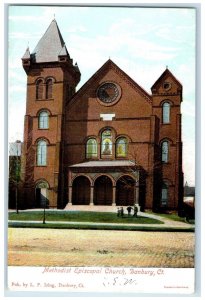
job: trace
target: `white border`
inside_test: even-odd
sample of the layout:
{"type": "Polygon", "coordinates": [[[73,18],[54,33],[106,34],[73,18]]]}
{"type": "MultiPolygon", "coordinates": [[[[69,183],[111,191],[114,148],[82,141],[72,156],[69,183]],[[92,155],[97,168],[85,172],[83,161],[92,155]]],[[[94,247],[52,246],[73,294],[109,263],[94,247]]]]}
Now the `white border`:
{"type": "MultiPolygon", "coordinates": [[[[204,130],[205,124],[204,125],[205,98],[205,92],[201,89],[200,81],[204,83],[205,81],[204,70],[205,62],[204,55],[202,55],[201,59],[198,63],[198,67],[202,69],[198,71],[197,76],[198,83],[197,84],[197,103],[196,142],[196,168],[197,190],[197,197],[199,202],[204,196],[204,171],[205,161],[204,156],[200,154],[204,152],[204,138],[205,134],[204,130]],[[203,100],[200,102],[200,98],[203,100]]],[[[7,135],[7,105],[2,105],[0,111],[0,133],[4,143],[4,148],[0,146],[0,163],[1,169],[0,178],[2,195],[1,199],[4,203],[0,216],[1,228],[5,228],[4,235],[3,246],[0,248],[4,250],[4,255],[1,255],[1,264],[2,262],[1,270],[3,270],[5,275],[6,241],[6,223],[7,219],[5,213],[6,209],[7,189],[7,135]]],[[[180,3],[176,0],[168,2],[169,1],[158,1],[157,3],[153,1],[137,1],[130,0],[129,3],[122,1],[112,1],[112,3],[108,0],[104,0],[102,4],[114,5],[119,4],[126,5],[130,4],[144,6],[147,4],[155,6],[172,6],[176,4],[176,7],[183,4],[187,6],[201,5],[201,13],[202,17],[201,22],[201,33],[196,36],[199,44],[198,55],[199,57],[200,53],[205,53],[204,45],[205,27],[204,17],[205,9],[205,4],[203,0],[195,1],[185,1],[181,0],[180,3]]],[[[205,208],[204,201],[201,201],[201,205],[196,206],[197,216],[197,239],[201,241],[201,247],[197,248],[196,254],[200,257],[197,258],[197,264],[202,267],[198,272],[197,277],[197,281],[198,281],[196,294],[193,298],[195,299],[204,298],[205,294],[204,282],[205,282],[204,270],[205,262],[204,256],[200,253],[205,253],[204,246],[204,239],[205,235],[204,224],[204,219],[200,220],[201,212],[205,212],[205,208]],[[200,281],[202,282],[201,289],[201,294],[200,291],[200,281]],[[201,273],[201,280],[200,277],[200,271],[201,273]]],[[[48,1],[34,0],[30,2],[26,1],[19,1],[18,3],[14,0],[13,1],[3,0],[0,4],[0,27],[2,38],[6,45],[6,37],[7,17],[4,9],[6,4],[42,4],[48,5],[52,4],[54,5],[65,4],[88,4],[88,2],[80,0],[77,3],[69,1],[62,0],[60,4],[55,1],[48,1]]],[[[2,67],[2,73],[6,74],[7,70],[7,49],[4,49],[4,53],[0,57],[0,64],[2,67]]],[[[4,90],[4,99],[5,99],[7,92],[6,82],[1,81],[1,90],[4,90]]],[[[1,279],[0,294],[1,292],[1,299],[5,297],[4,292],[4,283],[1,279]]],[[[100,3],[90,0],[89,4],[100,4],[100,3]]],[[[79,297],[75,297],[72,299],[80,299],[79,297]]],[[[151,297],[143,297],[143,299],[147,299],[151,297]]],[[[26,297],[27,299],[31,299],[31,297],[26,297]]],[[[177,299],[180,297],[171,297],[177,299]]]]}

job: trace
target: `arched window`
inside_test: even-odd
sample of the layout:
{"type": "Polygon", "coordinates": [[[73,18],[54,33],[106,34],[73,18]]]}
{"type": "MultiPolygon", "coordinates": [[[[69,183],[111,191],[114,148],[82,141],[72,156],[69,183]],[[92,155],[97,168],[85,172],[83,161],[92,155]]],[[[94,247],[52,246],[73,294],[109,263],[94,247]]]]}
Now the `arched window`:
{"type": "Polygon", "coordinates": [[[162,162],[166,163],[168,162],[169,150],[169,145],[168,141],[163,141],[161,145],[161,158],[162,162]]]}
{"type": "Polygon", "coordinates": [[[47,162],[47,144],[45,140],[39,140],[37,144],[37,166],[46,166],[47,162]]]}
{"type": "Polygon", "coordinates": [[[42,111],[39,113],[38,124],[39,129],[48,129],[49,127],[49,115],[47,111],[42,111]]]}
{"type": "Polygon", "coordinates": [[[161,197],[161,206],[168,206],[168,187],[167,183],[163,182],[162,184],[161,197]]]}
{"type": "Polygon", "coordinates": [[[36,84],[36,99],[38,100],[43,98],[43,80],[41,79],[39,79],[36,84]]]}
{"type": "Polygon", "coordinates": [[[53,83],[52,79],[47,79],[46,84],[46,99],[48,99],[52,98],[53,87],[53,83]]]}
{"type": "Polygon", "coordinates": [[[101,154],[104,155],[112,155],[112,133],[110,129],[107,129],[102,132],[101,143],[101,154]]]}
{"type": "Polygon", "coordinates": [[[118,138],[116,142],[116,157],[126,157],[127,155],[127,139],[124,137],[120,137],[122,138],[118,138]]]}
{"type": "Polygon", "coordinates": [[[97,157],[97,143],[95,139],[91,138],[87,141],[86,148],[86,158],[92,158],[97,157]]]}
{"type": "Polygon", "coordinates": [[[170,103],[166,102],[164,104],[163,102],[162,111],[162,115],[163,123],[165,124],[170,123],[170,103]]]}

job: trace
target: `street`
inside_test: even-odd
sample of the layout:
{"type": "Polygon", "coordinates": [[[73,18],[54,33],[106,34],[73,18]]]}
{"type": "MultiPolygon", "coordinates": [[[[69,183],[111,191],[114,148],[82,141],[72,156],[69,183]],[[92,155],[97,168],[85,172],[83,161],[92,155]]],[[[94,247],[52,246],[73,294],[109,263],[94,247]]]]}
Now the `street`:
{"type": "Polygon", "coordinates": [[[192,232],[152,232],[130,231],[87,230],[44,229],[8,228],[8,265],[11,266],[114,266],[147,267],[191,268],[194,267],[194,256],[195,234],[192,232]]]}

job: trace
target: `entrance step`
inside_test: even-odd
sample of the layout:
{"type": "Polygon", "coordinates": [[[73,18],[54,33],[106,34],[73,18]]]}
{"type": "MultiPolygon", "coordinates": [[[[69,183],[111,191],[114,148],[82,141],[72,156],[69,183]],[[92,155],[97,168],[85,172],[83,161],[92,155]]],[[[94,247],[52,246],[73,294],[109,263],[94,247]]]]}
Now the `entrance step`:
{"type": "Polygon", "coordinates": [[[64,209],[64,210],[75,211],[90,211],[107,212],[117,212],[117,207],[115,206],[109,206],[93,205],[73,205],[67,204],[65,208],[64,209]]]}

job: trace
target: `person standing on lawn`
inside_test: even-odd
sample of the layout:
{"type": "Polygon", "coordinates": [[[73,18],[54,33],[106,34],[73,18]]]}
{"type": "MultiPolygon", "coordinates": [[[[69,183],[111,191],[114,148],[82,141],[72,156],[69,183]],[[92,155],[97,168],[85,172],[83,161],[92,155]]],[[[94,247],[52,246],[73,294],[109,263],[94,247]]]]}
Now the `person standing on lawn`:
{"type": "Polygon", "coordinates": [[[131,213],[131,210],[134,209],[130,206],[127,207],[128,215],[129,217],[131,213]]]}
{"type": "Polygon", "coordinates": [[[137,205],[135,203],[134,208],[134,212],[133,217],[137,217],[138,209],[137,205]]]}

